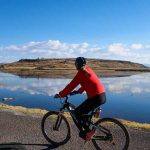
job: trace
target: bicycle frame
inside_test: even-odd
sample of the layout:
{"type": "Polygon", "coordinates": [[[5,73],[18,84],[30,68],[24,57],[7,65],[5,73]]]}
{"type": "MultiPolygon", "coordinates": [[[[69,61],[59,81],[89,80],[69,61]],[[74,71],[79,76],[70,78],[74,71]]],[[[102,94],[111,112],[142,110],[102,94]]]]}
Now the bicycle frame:
{"type": "MultiPolygon", "coordinates": [[[[72,104],[68,102],[68,96],[66,96],[64,102],[62,103],[63,105],[61,109],[60,107],[60,112],[64,112],[65,109],[67,109],[71,116],[76,126],[78,127],[79,131],[82,131],[82,127],[80,123],[78,121],[73,112],[76,107],[72,104]]],[[[91,114],[89,116],[89,124],[93,126],[93,128],[97,128],[107,136],[96,136],[92,138],[95,140],[111,140],[112,138],[112,136],[109,130],[101,126],[99,126],[99,127],[95,125],[92,121],[92,118],[94,114],[94,109],[91,114]]]]}
{"type": "Polygon", "coordinates": [[[41,125],[42,132],[47,141],[53,144],[60,145],[64,144],[70,139],[71,135],[71,128],[69,124],[69,120],[67,118],[64,114],[65,110],[66,111],[70,114],[73,121],[79,130],[80,131],[85,131],[83,135],[79,133],[79,136],[84,139],[85,136],[86,138],[86,130],[88,126],[91,131],[95,131],[95,134],[91,139],[95,147],[99,149],[100,148],[103,144],[100,143],[102,141],[106,142],[110,146],[116,147],[116,149],[119,145],[120,149],[126,150],[129,146],[130,138],[128,131],[124,125],[118,120],[114,118],[98,118],[98,120],[95,120],[94,117],[98,116],[98,111],[96,111],[97,109],[92,110],[90,113],[86,114],[82,114],[83,118],[85,115],[85,121],[86,125],[81,125],[83,124],[78,121],[78,116],[75,115],[75,113],[74,109],[76,109],[76,107],[68,101],[68,96],[62,100],[62,106],[59,111],[50,111],[45,114],[42,120],[41,125]],[[64,132],[63,130],[67,131],[63,135],[61,140],[57,140],[61,137],[57,136],[60,134],[60,135],[64,132]],[[54,135],[59,138],[55,140],[55,139],[54,135]],[[119,141],[121,137],[123,137],[121,140],[123,141],[119,141]],[[100,146],[99,148],[99,143],[101,145],[100,146]],[[49,131],[50,128],[50,133],[49,131]],[[119,134],[122,133],[124,134],[119,134]]]}
{"type": "Polygon", "coordinates": [[[68,96],[66,96],[64,101],[63,104],[62,108],[60,108],[60,112],[64,112],[65,109],[67,109],[71,116],[75,124],[81,132],[82,128],[82,127],[79,123],[73,112],[76,107],[72,104],[68,102],[68,96]]]}

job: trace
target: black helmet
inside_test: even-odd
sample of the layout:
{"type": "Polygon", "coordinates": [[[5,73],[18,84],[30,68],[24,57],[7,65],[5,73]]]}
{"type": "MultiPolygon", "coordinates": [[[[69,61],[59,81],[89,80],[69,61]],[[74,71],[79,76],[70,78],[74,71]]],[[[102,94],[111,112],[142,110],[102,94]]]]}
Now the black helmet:
{"type": "Polygon", "coordinates": [[[81,67],[86,65],[86,61],[84,57],[77,57],[75,61],[75,64],[79,67],[77,68],[81,68],[81,67]]]}

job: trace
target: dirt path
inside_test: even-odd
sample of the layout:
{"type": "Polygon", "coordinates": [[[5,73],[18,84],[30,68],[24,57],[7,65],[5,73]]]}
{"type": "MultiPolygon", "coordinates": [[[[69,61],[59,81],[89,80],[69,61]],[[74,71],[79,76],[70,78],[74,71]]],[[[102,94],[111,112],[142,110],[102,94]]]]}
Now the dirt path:
{"type": "MultiPolygon", "coordinates": [[[[68,143],[64,145],[59,147],[55,147],[47,142],[44,138],[41,132],[41,128],[40,125],[42,117],[43,116],[34,117],[26,115],[18,114],[19,113],[14,114],[14,112],[8,112],[0,111],[0,149],[7,150],[11,149],[15,150],[19,149],[23,150],[48,150],[52,149],[63,150],[94,150],[95,148],[92,142],[90,142],[85,145],[84,146],[84,141],[80,138],[78,137],[78,133],[76,127],[72,126],[72,129],[73,133],[71,138],[68,143]]],[[[150,131],[139,130],[129,129],[129,130],[131,137],[130,150],[150,150],[150,131]]]]}

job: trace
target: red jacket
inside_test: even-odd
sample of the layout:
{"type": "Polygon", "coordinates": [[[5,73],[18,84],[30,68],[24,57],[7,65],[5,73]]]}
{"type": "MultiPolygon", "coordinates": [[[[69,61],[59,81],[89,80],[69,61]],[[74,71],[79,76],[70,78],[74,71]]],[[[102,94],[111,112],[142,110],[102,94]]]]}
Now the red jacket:
{"type": "Polygon", "coordinates": [[[61,97],[65,97],[67,95],[76,87],[77,87],[80,83],[81,87],[78,91],[80,93],[84,92],[85,90],[89,99],[90,98],[91,98],[97,95],[105,92],[105,90],[102,84],[94,72],[90,68],[86,66],[85,69],[87,71],[84,71],[80,69],[72,81],[60,92],[59,93],[59,94],[61,97]]]}

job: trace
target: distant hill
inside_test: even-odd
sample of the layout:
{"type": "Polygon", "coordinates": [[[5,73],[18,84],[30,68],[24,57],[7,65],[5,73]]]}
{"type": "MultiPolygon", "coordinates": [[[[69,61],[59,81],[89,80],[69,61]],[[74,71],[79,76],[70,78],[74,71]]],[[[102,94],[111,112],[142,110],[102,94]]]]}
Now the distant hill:
{"type": "MultiPolygon", "coordinates": [[[[41,69],[48,68],[66,68],[75,69],[74,63],[75,61],[75,59],[67,58],[69,59],[22,59],[17,62],[12,63],[8,64],[6,64],[3,66],[10,67],[22,67],[20,66],[29,67],[40,67],[41,69]]],[[[128,68],[147,68],[147,67],[141,64],[135,63],[129,61],[111,60],[93,59],[87,59],[87,62],[88,66],[89,66],[96,69],[105,68],[105,69],[110,68],[121,68],[119,69],[128,68]]]]}
{"type": "MultiPolygon", "coordinates": [[[[46,76],[52,76],[56,77],[60,75],[72,77],[75,72],[76,72],[75,65],[74,66],[75,59],[74,58],[60,59],[41,59],[37,58],[39,59],[22,59],[16,62],[11,63],[7,64],[0,65],[0,67],[1,71],[6,72],[14,73],[18,75],[27,76],[46,76]]],[[[87,63],[89,67],[90,67],[98,73],[98,75],[103,76],[111,76],[114,74],[120,75],[121,72],[126,72],[126,73],[123,74],[127,74],[127,72],[133,72],[149,71],[148,67],[145,66],[141,64],[135,63],[128,61],[112,60],[92,59],[87,59],[87,63]]]]}

